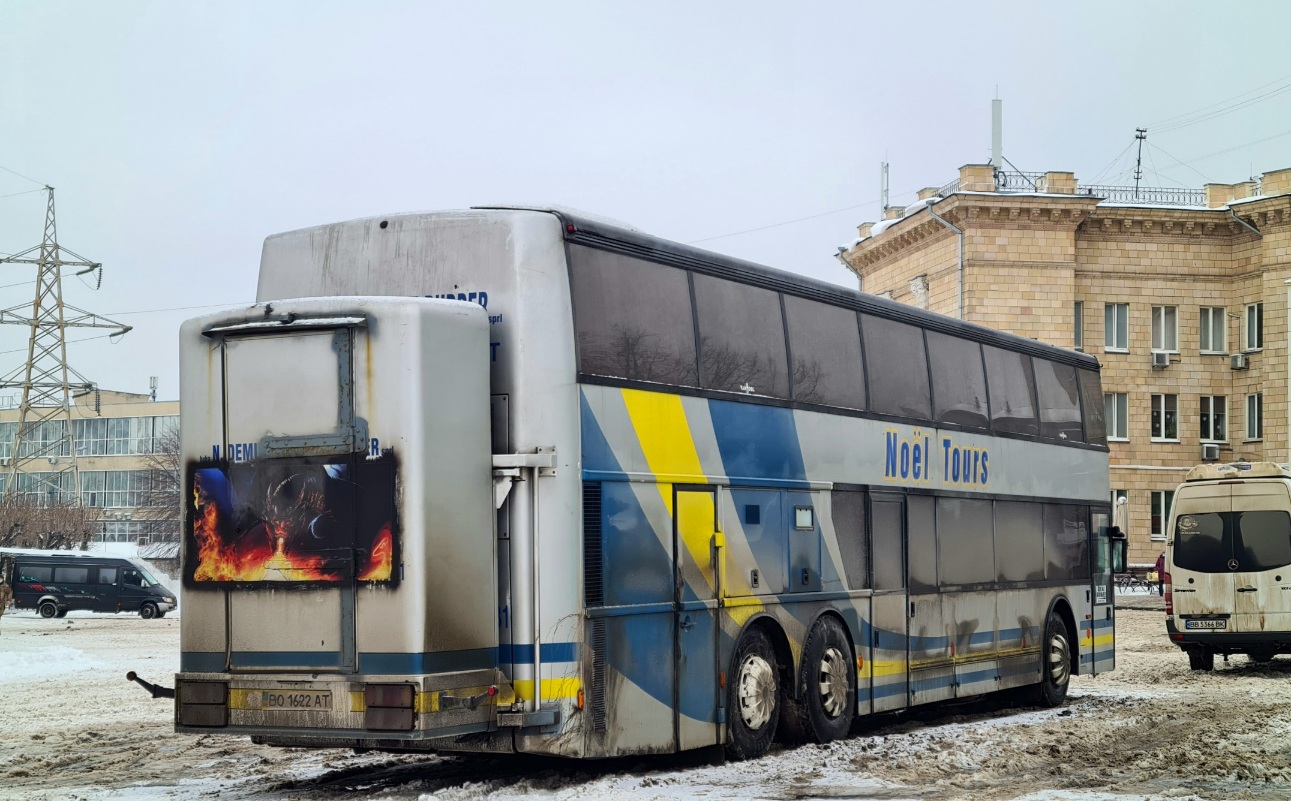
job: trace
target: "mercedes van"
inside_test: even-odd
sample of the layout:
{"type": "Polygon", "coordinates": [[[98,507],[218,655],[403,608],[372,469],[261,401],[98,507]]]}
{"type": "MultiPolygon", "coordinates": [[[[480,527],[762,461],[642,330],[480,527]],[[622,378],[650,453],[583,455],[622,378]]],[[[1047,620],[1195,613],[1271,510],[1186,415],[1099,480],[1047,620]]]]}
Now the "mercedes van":
{"type": "Polygon", "coordinates": [[[1167,631],[1171,640],[1188,655],[1192,670],[1212,670],[1215,655],[1245,654],[1258,663],[1268,661],[1278,654],[1291,653],[1291,468],[1270,462],[1225,464],[1204,464],[1191,469],[1175,494],[1169,519],[1164,586],[1167,631]]]}
{"type": "Polygon", "coordinates": [[[16,609],[33,609],[43,618],[62,618],[71,610],[138,613],[144,619],[159,618],[177,607],[175,595],[160,582],[146,565],[128,558],[78,551],[48,551],[11,549],[5,552],[14,557],[13,584],[13,604],[16,609]]]}

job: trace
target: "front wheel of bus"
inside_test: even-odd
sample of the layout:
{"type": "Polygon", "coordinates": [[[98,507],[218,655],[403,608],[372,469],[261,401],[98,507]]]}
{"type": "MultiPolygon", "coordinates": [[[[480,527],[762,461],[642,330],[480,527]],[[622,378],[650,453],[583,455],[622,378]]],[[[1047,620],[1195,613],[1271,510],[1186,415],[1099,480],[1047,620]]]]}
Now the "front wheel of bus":
{"type": "Polygon", "coordinates": [[[773,740],[779,716],[777,679],[778,669],[774,650],[765,633],[755,628],[745,632],[737,645],[732,661],[731,679],[728,683],[728,709],[730,710],[726,751],[731,759],[739,760],[756,758],[765,753],[773,740]]]}
{"type": "Polygon", "coordinates": [[[1035,699],[1041,706],[1054,707],[1059,705],[1065,700],[1068,690],[1071,673],[1071,648],[1067,627],[1056,611],[1051,611],[1046,621],[1042,659],[1042,677],[1035,694],[1035,699]]]}

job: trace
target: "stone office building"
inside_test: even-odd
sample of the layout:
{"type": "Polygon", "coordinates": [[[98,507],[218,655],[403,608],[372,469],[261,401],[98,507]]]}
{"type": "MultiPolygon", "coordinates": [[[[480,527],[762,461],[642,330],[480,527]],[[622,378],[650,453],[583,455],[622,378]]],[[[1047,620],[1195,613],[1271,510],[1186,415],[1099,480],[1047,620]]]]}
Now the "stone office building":
{"type": "Polygon", "coordinates": [[[1289,460],[1288,296],[1291,291],[1291,168],[1265,173],[1260,180],[1193,190],[1136,190],[1132,187],[1082,186],[1070,172],[1008,173],[986,165],[965,165],[954,183],[921,191],[914,205],[886,210],[884,221],[859,226],[860,238],[839,254],[866,291],[1094,355],[1102,364],[1114,496],[1129,499],[1132,564],[1150,565],[1164,546],[1166,518],[1173,491],[1188,469],[1203,460],[1289,460]]]}

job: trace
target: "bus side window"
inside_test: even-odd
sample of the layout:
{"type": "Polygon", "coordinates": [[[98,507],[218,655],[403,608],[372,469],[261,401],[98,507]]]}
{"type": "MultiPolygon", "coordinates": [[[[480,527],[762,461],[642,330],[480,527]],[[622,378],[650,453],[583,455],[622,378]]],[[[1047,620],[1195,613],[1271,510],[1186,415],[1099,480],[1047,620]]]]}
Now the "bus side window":
{"type": "Polygon", "coordinates": [[[864,492],[835,490],[831,494],[831,508],[834,527],[848,588],[852,590],[869,588],[868,542],[865,517],[864,492]]]}
{"type": "Polygon", "coordinates": [[[875,500],[872,505],[872,539],[871,563],[873,567],[873,590],[899,590],[905,587],[903,543],[904,505],[902,501],[885,501],[875,500]]]}
{"type": "Polygon", "coordinates": [[[100,567],[98,570],[98,583],[102,585],[115,585],[117,581],[118,568],[112,567],[100,567]]]}
{"type": "Polygon", "coordinates": [[[925,345],[922,328],[911,325],[863,314],[862,319],[862,340],[869,387],[870,408],[877,412],[923,419],[932,417],[925,345]]]}

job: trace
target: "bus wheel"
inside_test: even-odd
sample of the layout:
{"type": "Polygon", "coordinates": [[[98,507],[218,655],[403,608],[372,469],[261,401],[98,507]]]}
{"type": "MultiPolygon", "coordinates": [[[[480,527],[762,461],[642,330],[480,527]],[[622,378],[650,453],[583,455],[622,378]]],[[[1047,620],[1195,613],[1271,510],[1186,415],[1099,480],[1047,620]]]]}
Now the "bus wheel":
{"type": "Polygon", "coordinates": [[[158,616],[158,609],[156,605],[151,603],[144,603],[140,608],[139,613],[141,618],[146,619],[151,619],[158,616]]]}
{"type": "Polygon", "coordinates": [[[58,611],[57,607],[52,601],[46,601],[38,606],[38,613],[42,618],[49,619],[57,617],[58,611]]]}
{"type": "Polygon", "coordinates": [[[1046,620],[1042,661],[1042,672],[1041,681],[1035,691],[1034,700],[1042,706],[1052,707],[1060,705],[1066,699],[1071,673],[1071,649],[1066,626],[1056,611],[1051,611],[1046,620]]]}
{"type": "Polygon", "coordinates": [[[855,668],[850,644],[840,623],[834,617],[823,617],[813,628],[803,649],[802,669],[800,686],[803,691],[806,710],[806,732],[815,742],[824,743],[845,737],[848,733],[854,716],[855,704],[855,668]]]}
{"type": "Polygon", "coordinates": [[[1214,666],[1214,652],[1204,649],[1192,649],[1187,652],[1189,660],[1190,669],[1196,671],[1212,671],[1214,666]]]}
{"type": "Polygon", "coordinates": [[[732,681],[728,681],[728,709],[730,710],[726,750],[729,757],[738,760],[756,758],[765,753],[774,738],[779,716],[778,709],[777,664],[774,650],[767,636],[759,629],[754,628],[745,632],[737,645],[732,661],[732,681]]]}

